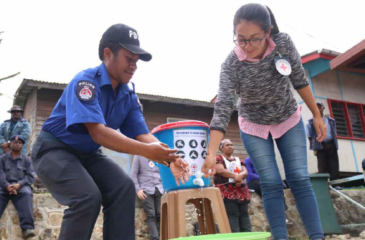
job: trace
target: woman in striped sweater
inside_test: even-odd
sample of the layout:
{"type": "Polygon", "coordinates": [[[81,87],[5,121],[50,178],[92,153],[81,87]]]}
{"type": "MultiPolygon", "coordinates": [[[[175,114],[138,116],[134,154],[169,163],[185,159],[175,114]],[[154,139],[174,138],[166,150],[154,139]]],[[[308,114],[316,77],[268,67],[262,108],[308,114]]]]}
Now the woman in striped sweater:
{"type": "Polygon", "coordinates": [[[324,237],[320,221],[316,199],[309,178],[307,167],[307,160],[306,139],[304,127],[301,117],[301,108],[297,103],[292,92],[292,87],[297,91],[313,114],[314,120],[314,125],[318,135],[317,140],[321,142],[326,136],[326,126],[323,122],[310,89],[300,57],[289,35],[279,32],[275,19],[269,8],[259,4],[248,4],[241,7],[236,13],[234,20],[234,41],[236,46],[222,65],[220,79],[219,92],[211,124],[210,140],[207,158],[202,168],[203,173],[208,174],[209,169],[213,169],[216,159],[216,152],[223,137],[233,111],[235,94],[239,97],[237,105],[241,138],[259,175],[263,196],[263,202],[274,240],[281,239],[288,239],[285,216],[282,181],[275,158],[274,145],[275,140],[283,160],[287,180],[295,198],[298,210],[303,221],[310,239],[323,239],[324,237]]]}

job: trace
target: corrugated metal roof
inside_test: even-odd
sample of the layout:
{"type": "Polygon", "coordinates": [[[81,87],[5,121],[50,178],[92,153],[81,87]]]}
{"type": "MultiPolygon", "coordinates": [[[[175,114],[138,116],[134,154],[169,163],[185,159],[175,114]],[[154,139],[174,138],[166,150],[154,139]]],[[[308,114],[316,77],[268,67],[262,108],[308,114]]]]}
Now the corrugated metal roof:
{"type": "Polygon", "coordinates": [[[149,93],[137,92],[138,96],[139,95],[143,94],[141,95],[160,97],[175,99],[180,100],[186,100],[199,102],[206,103],[210,103],[209,101],[197,100],[198,99],[185,98],[171,97],[173,96],[159,95],[151,94],[149,93]]]}
{"type": "MultiPolygon", "coordinates": [[[[180,98],[172,96],[160,95],[148,93],[141,92],[137,92],[137,94],[150,95],[148,96],[162,97],[176,99],[185,100],[198,101],[196,102],[210,103],[209,101],[197,100],[198,99],[184,98],[180,98]]],[[[52,82],[40,80],[28,79],[24,79],[23,82],[24,80],[31,81],[41,83],[51,84],[62,85],[67,85],[67,83],[52,82]]]]}
{"type": "Polygon", "coordinates": [[[351,71],[361,73],[365,73],[365,40],[362,41],[351,48],[344,53],[340,55],[336,58],[331,61],[330,63],[331,69],[336,70],[334,69],[345,71],[351,71]]]}
{"type": "Polygon", "coordinates": [[[67,83],[53,82],[41,80],[30,79],[28,78],[24,78],[23,82],[25,80],[26,80],[42,83],[46,83],[53,84],[62,85],[67,84],[65,85],[69,84],[67,83]]]}
{"type": "MultiPolygon", "coordinates": [[[[168,102],[166,103],[180,104],[192,106],[196,106],[212,108],[215,106],[211,102],[207,101],[198,100],[185,98],[181,98],[169,96],[157,95],[148,93],[136,92],[141,100],[153,101],[168,102]]],[[[19,87],[15,95],[16,97],[15,103],[21,99],[25,99],[25,97],[28,93],[30,88],[39,88],[63,90],[67,85],[66,83],[52,82],[44,81],[40,80],[28,79],[25,78],[19,87]]]]}

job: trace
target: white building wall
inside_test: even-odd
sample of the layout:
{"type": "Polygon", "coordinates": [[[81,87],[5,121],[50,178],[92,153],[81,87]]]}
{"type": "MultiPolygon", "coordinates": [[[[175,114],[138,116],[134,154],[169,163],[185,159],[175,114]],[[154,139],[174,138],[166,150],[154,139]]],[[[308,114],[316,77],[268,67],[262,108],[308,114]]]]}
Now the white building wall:
{"type": "Polygon", "coordinates": [[[340,82],[341,80],[341,86],[344,98],[344,101],[346,101],[358,103],[365,104],[365,76],[361,75],[343,72],[339,72],[340,82]]]}
{"type": "MultiPolygon", "coordinates": [[[[317,97],[315,100],[324,104],[325,108],[324,115],[330,114],[327,100],[323,98],[347,101],[358,103],[365,104],[365,76],[343,72],[338,72],[341,84],[341,89],[340,87],[336,71],[327,71],[313,78],[312,81],[314,92],[317,97]],[[342,90],[343,99],[342,100],[341,91],[342,90]]],[[[339,139],[339,149],[338,153],[340,161],[340,171],[345,172],[357,172],[355,157],[358,167],[358,171],[362,173],[361,164],[362,160],[365,159],[365,141],[359,141],[339,139]]],[[[313,151],[309,150],[309,143],[307,140],[307,148],[308,170],[310,174],[318,172],[317,165],[317,158],[314,156],[313,151]]],[[[302,107],[302,118],[305,125],[308,119],[312,118],[312,114],[297,92],[293,90],[295,98],[302,107]]],[[[279,151],[275,148],[278,165],[281,174],[284,180],[285,179],[284,170],[279,151]]]]}
{"type": "Polygon", "coordinates": [[[353,141],[354,148],[355,152],[356,160],[357,160],[358,170],[361,172],[363,172],[362,167],[362,161],[365,160],[365,141],[353,141]]]}
{"type": "MultiPolygon", "coordinates": [[[[352,148],[352,145],[351,140],[338,139],[339,144],[339,148],[338,152],[340,167],[340,171],[345,172],[357,172],[356,164],[352,148]]],[[[359,152],[360,151],[359,147],[358,149],[354,148],[355,152],[359,152]]],[[[353,143],[357,142],[358,141],[353,141],[353,143]]]]}
{"type": "MultiPolygon", "coordinates": [[[[312,81],[315,96],[324,97],[332,99],[341,100],[341,93],[338,82],[337,75],[335,71],[327,71],[313,78],[312,81]]],[[[328,108],[325,109],[328,110],[328,108]]]]}

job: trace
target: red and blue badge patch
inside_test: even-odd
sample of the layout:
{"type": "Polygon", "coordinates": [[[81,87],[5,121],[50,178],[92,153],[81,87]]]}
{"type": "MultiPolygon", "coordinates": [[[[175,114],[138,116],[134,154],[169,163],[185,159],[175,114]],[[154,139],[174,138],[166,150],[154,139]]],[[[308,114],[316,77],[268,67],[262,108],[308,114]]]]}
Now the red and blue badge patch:
{"type": "Polygon", "coordinates": [[[77,89],[76,91],[78,99],[82,101],[91,101],[95,98],[96,92],[96,88],[94,84],[88,81],[81,81],[77,83],[77,89]]]}

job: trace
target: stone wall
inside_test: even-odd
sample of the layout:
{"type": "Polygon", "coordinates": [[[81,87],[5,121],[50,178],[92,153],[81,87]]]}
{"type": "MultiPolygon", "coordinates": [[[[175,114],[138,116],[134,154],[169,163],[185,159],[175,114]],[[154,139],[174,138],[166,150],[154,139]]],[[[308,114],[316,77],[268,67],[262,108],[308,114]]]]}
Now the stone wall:
{"type": "MultiPolygon", "coordinates": [[[[39,193],[34,195],[34,205],[35,227],[36,237],[32,239],[47,240],[56,240],[58,237],[63,214],[65,207],[57,203],[49,193],[39,193]]],[[[343,198],[331,192],[334,205],[340,224],[348,226],[351,224],[358,224],[351,227],[344,228],[344,233],[350,233],[357,236],[361,231],[365,230],[365,226],[359,225],[365,222],[365,212],[347,201],[343,198]]],[[[19,221],[17,213],[11,202],[10,202],[0,221],[0,226],[1,240],[18,240],[22,239],[21,231],[19,227],[19,221]]],[[[291,237],[297,239],[305,239],[305,230],[296,208],[293,196],[289,190],[285,190],[286,217],[294,224],[287,229],[291,237]]],[[[261,198],[255,194],[251,194],[251,201],[249,210],[253,231],[270,231],[262,203],[261,198]]],[[[146,222],[146,216],[138,199],[136,205],[135,221],[136,229],[136,240],[148,240],[148,228],[146,222]]],[[[194,235],[193,224],[197,220],[194,205],[186,205],[187,233],[188,236],[194,235]]],[[[365,191],[348,190],[342,192],[358,201],[360,204],[365,205],[365,191]]],[[[102,227],[103,217],[101,212],[96,224],[91,240],[102,240],[102,227]]]]}
{"type": "MultiPolygon", "coordinates": [[[[351,203],[345,200],[345,198],[338,195],[331,191],[331,196],[335,210],[336,211],[339,223],[342,227],[342,232],[350,234],[353,236],[357,236],[365,230],[365,210],[363,210],[351,203]]],[[[355,201],[365,207],[365,190],[342,190],[341,192],[348,196],[355,201]]]]}
{"type": "MultiPolygon", "coordinates": [[[[62,223],[63,211],[67,208],[61,205],[48,193],[44,193],[42,194],[34,194],[34,209],[35,227],[35,231],[36,237],[28,239],[32,240],[57,240],[60,231],[61,221],[62,223]]],[[[21,230],[19,226],[19,220],[16,209],[10,201],[0,221],[1,235],[1,240],[18,240],[23,239],[21,230]]],[[[103,223],[102,212],[98,218],[94,230],[92,240],[102,240],[102,221],[103,223]]]]}

